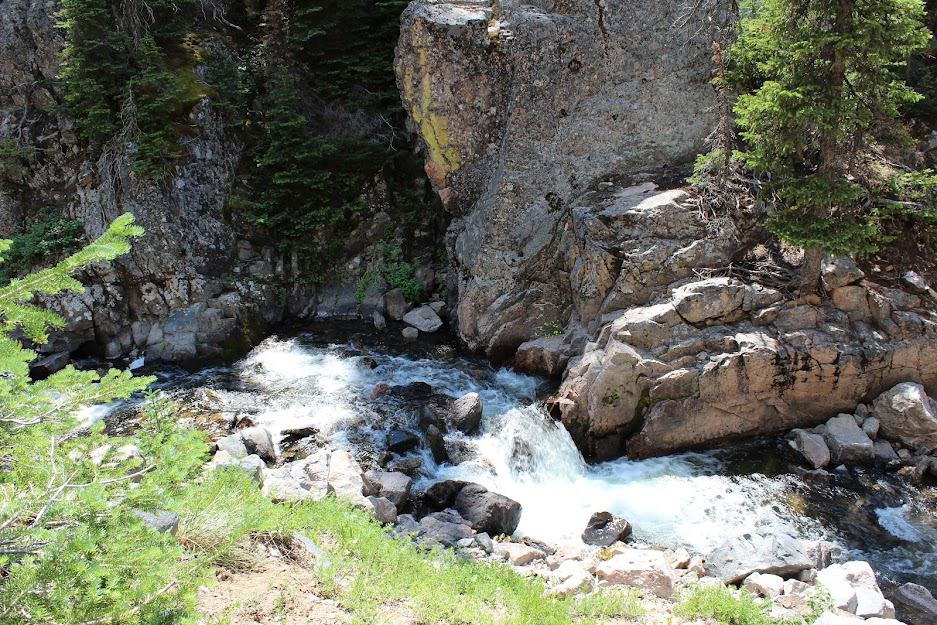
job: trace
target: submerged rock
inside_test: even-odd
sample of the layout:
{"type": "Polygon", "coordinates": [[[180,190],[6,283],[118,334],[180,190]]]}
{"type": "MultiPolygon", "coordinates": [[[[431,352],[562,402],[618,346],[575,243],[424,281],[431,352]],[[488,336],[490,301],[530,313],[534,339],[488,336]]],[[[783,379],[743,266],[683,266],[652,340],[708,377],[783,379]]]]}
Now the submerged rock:
{"type": "Polygon", "coordinates": [[[626,540],[632,534],[632,527],[627,520],[607,512],[598,512],[593,514],[581,536],[583,542],[589,545],[607,547],[617,542],[626,540]]]}

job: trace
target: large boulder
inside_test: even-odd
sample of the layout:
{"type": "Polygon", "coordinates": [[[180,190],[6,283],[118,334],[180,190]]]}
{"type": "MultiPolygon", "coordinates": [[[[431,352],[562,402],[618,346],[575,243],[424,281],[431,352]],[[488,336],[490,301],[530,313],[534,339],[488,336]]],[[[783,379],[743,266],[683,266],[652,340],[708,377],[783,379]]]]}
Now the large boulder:
{"type": "Polygon", "coordinates": [[[513,534],[519,523],[521,515],[521,504],[505,496],[491,492],[477,484],[468,484],[461,489],[455,499],[454,507],[465,520],[478,532],[484,532],[492,536],[513,534]]]}
{"type": "Polygon", "coordinates": [[[675,289],[673,296],[674,306],[682,318],[690,323],[700,323],[713,319],[728,317],[742,308],[745,295],[745,286],[738,281],[728,278],[714,278],[688,284],[675,289]]]}
{"type": "Polygon", "coordinates": [[[359,464],[349,452],[342,450],[334,451],[326,449],[321,449],[307,458],[285,464],[281,466],[263,471],[263,494],[277,501],[318,500],[332,493],[348,500],[352,503],[369,511],[373,510],[373,505],[364,495],[365,486],[364,477],[359,464]]]}
{"type": "Polygon", "coordinates": [[[801,542],[792,536],[778,532],[767,534],[752,533],[729,539],[709,555],[706,560],[706,570],[708,575],[718,578],[728,584],[738,584],[754,573],[766,573],[789,577],[814,567],[814,560],[809,556],[801,542]]]}
{"type": "Polygon", "coordinates": [[[900,616],[905,620],[916,623],[937,623],[937,601],[930,591],[920,585],[911,583],[905,583],[895,592],[894,597],[900,616]]]}
{"type": "Polygon", "coordinates": [[[416,328],[421,332],[430,333],[436,332],[442,327],[443,323],[431,306],[425,305],[410,311],[405,314],[402,319],[404,322],[416,328]]]}
{"type": "Polygon", "coordinates": [[[465,434],[473,434],[478,428],[480,424],[483,412],[483,406],[482,401],[478,393],[473,392],[465,395],[455,400],[449,409],[446,416],[446,422],[448,426],[465,434]]]}
{"type": "Polygon", "coordinates": [[[874,447],[873,442],[865,432],[858,425],[852,415],[841,414],[827,421],[824,437],[829,446],[833,462],[848,464],[869,464],[873,462],[874,456],[874,447]]]}
{"type": "Polygon", "coordinates": [[[908,382],[897,385],[878,397],[873,404],[873,410],[880,423],[879,433],[886,438],[900,442],[906,447],[913,449],[921,447],[929,449],[937,449],[937,402],[928,396],[923,385],[908,382]]]}
{"type": "Polygon", "coordinates": [[[835,607],[863,618],[882,617],[894,617],[893,608],[883,595],[877,583],[876,577],[870,565],[863,561],[851,561],[839,564],[834,564],[817,572],[817,583],[823,586],[831,596],[835,607]]]}
{"type": "Polygon", "coordinates": [[[595,574],[599,580],[611,585],[625,585],[643,590],[662,598],[670,598],[674,592],[675,575],[670,562],[664,553],[656,550],[627,549],[620,550],[610,558],[597,564],[595,574]]]}
{"type": "MultiPolygon", "coordinates": [[[[471,349],[483,350],[493,357],[510,357],[518,345],[535,337],[544,324],[565,323],[573,306],[583,304],[591,322],[598,312],[592,306],[615,281],[618,262],[587,228],[567,229],[571,203],[611,172],[623,174],[649,171],[689,160],[700,151],[716,120],[715,93],[709,81],[712,69],[710,46],[730,21],[730,2],[717,0],[692,29],[678,24],[684,9],[678,3],[575,0],[545,3],[416,0],[403,13],[396,63],[397,80],[404,106],[424,145],[427,175],[445,206],[455,217],[450,228],[452,257],[458,272],[458,330],[471,349]]],[[[684,256],[705,253],[688,249],[684,256]]]]}

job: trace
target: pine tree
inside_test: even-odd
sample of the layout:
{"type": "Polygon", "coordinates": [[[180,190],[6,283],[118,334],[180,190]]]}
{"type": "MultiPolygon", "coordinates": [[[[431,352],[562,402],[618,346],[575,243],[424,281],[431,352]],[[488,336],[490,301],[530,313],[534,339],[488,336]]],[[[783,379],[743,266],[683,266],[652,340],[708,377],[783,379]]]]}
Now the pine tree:
{"type": "Polygon", "coordinates": [[[739,156],[746,166],[770,180],[767,189],[775,197],[777,208],[766,225],[784,241],[806,248],[801,287],[806,293],[817,290],[822,253],[866,253],[874,249],[878,230],[874,218],[874,201],[862,168],[862,157],[868,153],[881,129],[899,116],[901,108],[920,99],[899,77],[898,70],[910,55],[926,46],[931,36],[923,24],[924,10],[920,0],[751,0],[743,9],[750,14],[742,22],[740,38],[733,48],[736,72],[754,87],[754,92],[740,96],[734,109],[745,147],[739,156]]]}

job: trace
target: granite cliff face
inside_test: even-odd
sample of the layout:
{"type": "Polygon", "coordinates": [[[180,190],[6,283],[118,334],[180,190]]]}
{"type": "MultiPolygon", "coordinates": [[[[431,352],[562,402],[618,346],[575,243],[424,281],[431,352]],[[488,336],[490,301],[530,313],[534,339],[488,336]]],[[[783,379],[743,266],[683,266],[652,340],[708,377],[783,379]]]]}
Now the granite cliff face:
{"type": "Polygon", "coordinates": [[[459,273],[459,333],[469,346],[497,359],[507,357],[542,326],[567,322],[573,315],[584,325],[593,323],[596,306],[579,302],[568,283],[582,284],[581,266],[568,267],[565,240],[589,236],[573,223],[572,202],[608,176],[658,171],[691,159],[700,151],[714,123],[709,47],[729,15],[720,11],[692,17],[692,27],[680,27],[685,3],[576,0],[527,2],[415,0],[403,15],[396,70],[404,103],[425,146],[426,170],[444,203],[456,217],[450,229],[450,251],[459,273]]]}
{"type": "Polygon", "coordinates": [[[564,377],[559,393],[549,404],[552,416],[563,421],[587,458],[654,455],[817,424],[906,380],[921,383],[933,394],[937,389],[937,294],[920,285],[903,290],[876,284],[847,259],[828,260],[823,297],[801,298],[736,278],[729,269],[747,237],[731,220],[705,218],[683,190],[662,190],[650,181],[679,182],[680,166],[700,151],[714,121],[709,46],[722,35],[726,18],[718,4],[706,15],[686,15],[683,2],[563,1],[529,3],[415,0],[405,13],[397,59],[398,83],[414,127],[424,142],[429,177],[454,218],[449,234],[451,256],[458,270],[458,331],[469,346],[533,372],[564,377]]]}

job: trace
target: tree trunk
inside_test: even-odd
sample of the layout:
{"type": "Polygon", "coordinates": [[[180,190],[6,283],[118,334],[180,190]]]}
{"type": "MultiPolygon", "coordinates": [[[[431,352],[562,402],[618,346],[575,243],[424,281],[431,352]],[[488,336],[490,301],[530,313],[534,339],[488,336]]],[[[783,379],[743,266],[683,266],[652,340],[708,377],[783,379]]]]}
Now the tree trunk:
{"type": "Polygon", "coordinates": [[[801,281],[799,287],[800,294],[814,294],[818,292],[820,279],[823,250],[817,246],[810,246],[805,249],[804,260],[801,269],[801,281]]]}

